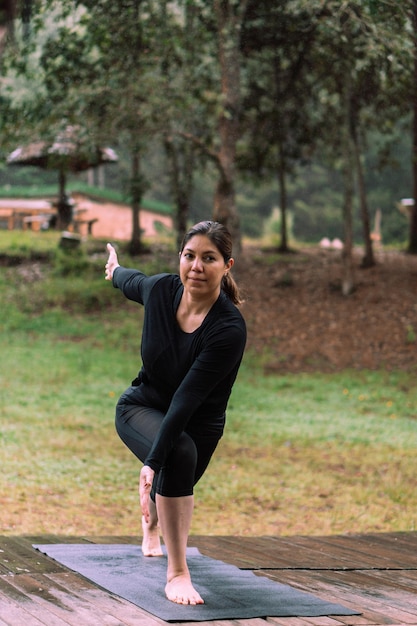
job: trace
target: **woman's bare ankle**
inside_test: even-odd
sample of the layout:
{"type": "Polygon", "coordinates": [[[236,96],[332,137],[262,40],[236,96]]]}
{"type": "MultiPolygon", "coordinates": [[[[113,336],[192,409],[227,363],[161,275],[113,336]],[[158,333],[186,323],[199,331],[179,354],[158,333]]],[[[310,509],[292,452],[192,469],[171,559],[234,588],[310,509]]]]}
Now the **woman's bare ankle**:
{"type": "Polygon", "coordinates": [[[149,557],[162,556],[163,554],[161,544],[159,531],[159,527],[157,521],[151,520],[148,524],[142,515],[142,529],[143,533],[142,548],[142,552],[145,556],[149,557]]]}

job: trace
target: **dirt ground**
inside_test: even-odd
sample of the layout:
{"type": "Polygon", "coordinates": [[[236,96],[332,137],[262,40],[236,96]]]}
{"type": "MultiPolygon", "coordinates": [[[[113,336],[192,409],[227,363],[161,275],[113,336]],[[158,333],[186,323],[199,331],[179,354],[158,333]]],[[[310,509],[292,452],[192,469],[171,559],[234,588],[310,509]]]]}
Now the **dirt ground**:
{"type": "Polygon", "coordinates": [[[239,271],[239,281],[247,292],[247,300],[243,310],[249,327],[249,342],[259,350],[266,350],[271,353],[268,368],[278,371],[333,371],[346,368],[365,369],[383,368],[416,370],[417,366],[417,256],[381,251],[376,255],[377,265],[369,269],[360,269],[361,252],[356,253],[356,290],[348,297],[342,296],[340,289],[342,270],[340,252],[310,248],[280,259],[270,265],[265,264],[265,255],[252,250],[245,260],[245,267],[239,271]],[[264,261],[258,263],[258,257],[264,261]]]}
{"type": "MultiPolygon", "coordinates": [[[[362,250],[356,250],[356,289],[350,297],[343,297],[339,288],[342,272],[340,252],[332,249],[322,250],[318,246],[300,249],[289,255],[278,255],[247,244],[236,264],[234,274],[245,295],[245,303],[242,308],[248,327],[248,346],[268,355],[266,368],[272,371],[334,371],[346,368],[380,368],[417,370],[417,256],[384,250],[383,246],[375,252],[377,265],[369,269],[360,269],[362,250]]],[[[114,237],[115,225],[130,237],[130,212],[122,212],[115,206],[107,205],[100,213],[96,236],[114,237]]]]}

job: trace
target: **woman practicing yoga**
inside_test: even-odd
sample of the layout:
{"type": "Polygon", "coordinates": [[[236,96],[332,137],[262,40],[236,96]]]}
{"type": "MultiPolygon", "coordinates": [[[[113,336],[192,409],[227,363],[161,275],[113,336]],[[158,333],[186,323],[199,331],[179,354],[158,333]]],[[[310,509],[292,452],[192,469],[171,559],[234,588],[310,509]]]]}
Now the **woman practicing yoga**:
{"type": "Polygon", "coordinates": [[[184,237],[179,256],[179,275],[166,273],[148,276],[137,270],[120,267],[115,249],[108,243],[109,256],[105,269],[105,277],[129,299],[144,305],[145,312],[141,347],[142,366],[137,377],[119,399],[116,410],[116,429],[122,440],[143,464],[140,474],[139,490],[142,513],[143,555],[152,557],[162,555],[159,533],[160,527],[167,553],[167,581],[165,592],[169,600],[181,604],[202,604],[204,600],[193,586],[186,560],[186,551],[194,504],[193,488],[204,472],[223,433],[226,407],[243,355],[246,339],[246,325],[237,307],[241,301],[238,288],[230,273],[233,266],[231,235],[224,226],[217,222],[205,221],[194,225],[184,237]]]}

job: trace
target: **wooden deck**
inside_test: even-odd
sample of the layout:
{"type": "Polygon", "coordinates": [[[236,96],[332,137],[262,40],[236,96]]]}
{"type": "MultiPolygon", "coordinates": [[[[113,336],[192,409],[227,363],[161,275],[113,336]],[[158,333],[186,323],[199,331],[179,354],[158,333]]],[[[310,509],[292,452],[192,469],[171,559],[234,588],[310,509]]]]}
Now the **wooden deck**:
{"type": "MultiPolygon", "coordinates": [[[[361,611],[361,615],[351,617],[283,618],[189,622],[189,626],[326,626],[417,625],[417,532],[319,537],[229,537],[207,536],[190,537],[189,545],[196,546],[204,554],[257,572],[279,582],[288,584],[327,600],[361,611]]],[[[120,537],[0,536],[0,626],[160,626],[166,623],[131,604],[105,591],[33,549],[31,543],[138,543],[138,538],[120,537]]]]}

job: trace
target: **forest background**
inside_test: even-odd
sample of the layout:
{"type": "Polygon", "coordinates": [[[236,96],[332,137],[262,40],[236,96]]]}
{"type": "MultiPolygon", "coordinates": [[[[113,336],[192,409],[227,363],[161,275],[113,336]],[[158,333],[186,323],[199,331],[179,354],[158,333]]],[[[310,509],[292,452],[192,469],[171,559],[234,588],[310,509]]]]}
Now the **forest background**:
{"type": "MultiPolygon", "coordinates": [[[[76,131],[78,149],[91,157],[97,144],[115,147],[120,161],[106,168],[103,189],[96,170],[93,191],[117,196],[132,204],[132,254],[141,249],[140,208],[144,199],[158,201],[172,212],[179,237],[187,222],[211,216],[229,224],[236,243],[251,236],[235,268],[246,293],[245,311],[250,339],[228,418],[228,435],[200,493],[192,532],[211,533],[255,534],[318,533],[415,530],[416,519],[415,422],[416,392],[415,255],[394,253],[390,246],[417,253],[413,215],[400,214],[396,203],[414,193],[415,30],[417,2],[390,0],[309,0],[115,1],[24,0],[6,3],[13,15],[0,15],[1,76],[0,111],[1,180],[4,194],[41,193],[46,183],[56,188],[58,160],[51,157],[48,170],[7,166],[7,157],[18,145],[40,140],[50,146],[68,126],[76,131]],[[368,265],[353,285],[346,272],[344,299],[339,288],[341,259],[348,259],[355,243],[354,264],[368,265]],[[371,231],[376,209],[381,209],[383,245],[373,268],[371,231]],[[344,253],[301,244],[316,243],[324,236],[344,239],[344,253]],[[275,234],[275,249],[266,249],[256,237],[275,234]],[[247,480],[254,466],[259,481],[247,480]],[[281,254],[293,246],[300,254],[281,254]]],[[[68,256],[57,246],[60,232],[4,231],[0,232],[2,312],[0,332],[6,358],[1,361],[2,403],[1,443],[3,478],[0,494],[3,532],[127,533],[139,530],[136,490],[137,468],[127,450],[114,440],[113,405],[137,364],[131,337],[137,338],[138,312],[120,300],[103,277],[105,241],[87,240],[87,255],[68,256]]],[[[173,240],[166,251],[153,242],[155,254],[129,260],[153,271],[173,270],[173,240]]],[[[78,185],[93,175],[74,174],[68,166],[67,179],[78,185]]]]}
{"type": "MultiPolygon", "coordinates": [[[[347,260],[355,242],[364,244],[364,265],[374,265],[372,234],[377,210],[381,211],[383,243],[408,246],[409,252],[417,252],[417,223],[413,206],[406,215],[398,209],[400,199],[414,196],[413,123],[416,98],[415,63],[415,1],[369,0],[289,0],[273,4],[265,0],[161,1],[24,0],[16,3],[2,36],[1,107],[0,132],[2,161],[0,179],[4,194],[23,184],[31,187],[55,180],[56,174],[27,168],[13,169],[7,165],[7,155],[19,144],[41,139],[50,143],[69,125],[76,129],[78,149],[91,153],[98,144],[112,145],[119,153],[119,165],[107,167],[104,183],[132,205],[132,253],[141,252],[140,206],[145,197],[160,201],[171,207],[179,239],[190,222],[210,216],[228,225],[238,246],[243,235],[255,237],[275,231],[280,250],[289,250],[291,237],[303,242],[317,242],[323,237],[343,239],[347,260]]],[[[345,268],[344,293],[349,294],[354,286],[348,263],[345,268]]]]}

